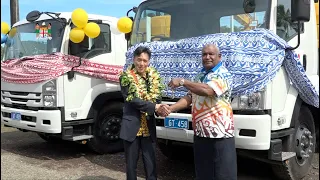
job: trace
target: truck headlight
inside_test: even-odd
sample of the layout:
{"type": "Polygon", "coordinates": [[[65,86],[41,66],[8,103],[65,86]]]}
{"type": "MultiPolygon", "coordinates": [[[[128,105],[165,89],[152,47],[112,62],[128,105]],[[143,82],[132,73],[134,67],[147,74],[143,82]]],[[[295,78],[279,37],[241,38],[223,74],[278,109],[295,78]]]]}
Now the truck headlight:
{"type": "Polygon", "coordinates": [[[42,89],[43,105],[46,107],[56,107],[57,103],[57,99],[56,97],[57,93],[56,89],[56,80],[51,80],[49,81],[43,85],[42,89]]]}
{"type": "Polygon", "coordinates": [[[43,92],[51,92],[56,91],[56,80],[53,80],[49,81],[45,84],[43,86],[43,92]]]}
{"type": "Polygon", "coordinates": [[[265,91],[261,91],[248,95],[243,95],[236,98],[232,101],[232,105],[233,109],[244,110],[260,110],[264,109],[265,106],[264,101],[265,96],[264,98],[265,91]]]}
{"type": "Polygon", "coordinates": [[[56,105],[56,96],[54,95],[44,95],[43,98],[43,102],[44,106],[49,107],[55,107],[56,105]]]}

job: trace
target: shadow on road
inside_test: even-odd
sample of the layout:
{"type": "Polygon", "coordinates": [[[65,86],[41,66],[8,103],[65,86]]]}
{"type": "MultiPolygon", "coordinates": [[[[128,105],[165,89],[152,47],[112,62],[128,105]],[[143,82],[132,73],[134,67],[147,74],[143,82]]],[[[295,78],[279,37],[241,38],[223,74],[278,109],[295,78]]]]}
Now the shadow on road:
{"type": "MultiPolygon", "coordinates": [[[[54,160],[52,161],[70,160],[73,165],[83,161],[84,158],[94,164],[116,171],[120,171],[125,173],[125,160],[124,153],[122,152],[114,154],[98,155],[89,150],[85,145],[69,142],[54,144],[47,143],[36,134],[27,132],[14,131],[12,132],[5,132],[1,133],[1,149],[18,155],[41,160],[54,160]]],[[[180,150],[181,154],[178,160],[172,160],[168,159],[157,149],[157,170],[159,179],[172,180],[193,180],[195,177],[192,153],[192,148],[185,147],[180,150]]],[[[239,180],[244,180],[257,179],[262,180],[275,179],[270,176],[271,170],[268,166],[263,163],[246,159],[238,158],[238,168],[239,180]]],[[[139,177],[144,177],[144,169],[140,154],[137,173],[139,177]]],[[[112,179],[108,177],[96,176],[98,177],[91,176],[79,178],[88,180],[93,179],[97,180],[102,179],[112,179]]]]}
{"type": "Polygon", "coordinates": [[[42,160],[46,160],[50,159],[57,160],[65,160],[77,158],[81,157],[84,154],[90,153],[90,150],[84,145],[79,144],[72,142],[64,142],[53,144],[48,143],[40,138],[36,133],[25,132],[15,131],[10,132],[1,132],[1,149],[12,153],[31,158],[42,160]]]}
{"type": "Polygon", "coordinates": [[[109,178],[111,177],[101,176],[85,176],[78,179],[79,180],[115,180],[117,179],[109,178]]]}

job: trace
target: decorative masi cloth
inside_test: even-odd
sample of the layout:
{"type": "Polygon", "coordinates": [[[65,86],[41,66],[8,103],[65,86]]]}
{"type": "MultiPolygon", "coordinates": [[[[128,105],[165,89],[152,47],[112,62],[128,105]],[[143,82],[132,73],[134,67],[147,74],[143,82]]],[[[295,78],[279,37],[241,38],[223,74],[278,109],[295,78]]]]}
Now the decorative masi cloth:
{"type": "MultiPolygon", "coordinates": [[[[1,62],[1,81],[12,83],[23,84],[30,84],[37,83],[48,80],[54,79],[69,71],[75,66],[79,65],[79,57],[74,56],[70,55],[65,55],[61,53],[53,53],[55,54],[41,55],[29,56],[18,59],[14,59],[1,62]]],[[[106,79],[107,80],[117,82],[119,81],[119,73],[123,71],[123,66],[109,65],[93,63],[86,59],[81,59],[81,66],[72,69],[76,72],[77,72],[98,78],[106,79]]]]}
{"type": "MultiPolygon", "coordinates": [[[[268,30],[262,29],[256,29],[251,31],[230,33],[223,33],[207,35],[183,39],[176,41],[168,41],[148,42],[137,44],[129,49],[126,54],[127,58],[125,68],[132,63],[134,50],[139,46],[144,46],[149,47],[152,53],[151,62],[151,66],[155,67],[160,73],[166,84],[174,77],[178,77],[193,80],[196,74],[201,71],[202,67],[201,53],[202,47],[206,44],[212,43],[218,46],[222,55],[222,60],[223,64],[233,76],[232,92],[232,96],[246,95],[263,89],[267,84],[271,82],[282,65],[283,65],[293,85],[297,90],[303,101],[315,107],[319,107],[319,94],[308,78],[299,59],[297,54],[290,50],[285,50],[290,47],[286,42],[274,33],[268,30]]],[[[183,97],[188,91],[184,88],[180,88],[173,92],[169,88],[164,91],[164,95],[170,97],[173,93],[175,97],[183,97]]]]}
{"type": "MultiPolygon", "coordinates": [[[[319,95],[315,88],[307,77],[302,65],[297,54],[290,50],[286,50],[289,46],[285,41],[269,30],[260,29],[250,31],[231,33],[224,33],[201,36],[183,39],[176,41],[168,41],[145,43],[141,43],[134,46],[129,49],[126,54],[126,63],[124,67],[94,63],[84,59],[81,66],[73,69],[77,72],[111,81],[118,82],[120,72],[133,62],[133,51],[139,46],[144,46],[149,47],[152,52],[151,65],[157,69],[166,84],[174,77],[180,77],[191,80],[202,70],[201,55],[202,48],[205,44],[212,43],[217,45],[221,51],[223,64],[233,76],[232,92],[232,96],[246,95],[263,89],[275,76],[283,64],[294,87],[298,90],[299,94],[303,101],[318,108],[319,106],[319,95]]],[[[56,78],[71,70],[71,68],[79,64],[79,58],[74,56],[57,53],[49,55],[39,55],[10,60],[1,62],[1,81],[12,83],[27,84],[36,83],[56,78]]],[[[173,92],[170,89],[164,90],[164,95],[168,96],[183,97],[187,92],[186,88],[180,88],[173,92]]]]}

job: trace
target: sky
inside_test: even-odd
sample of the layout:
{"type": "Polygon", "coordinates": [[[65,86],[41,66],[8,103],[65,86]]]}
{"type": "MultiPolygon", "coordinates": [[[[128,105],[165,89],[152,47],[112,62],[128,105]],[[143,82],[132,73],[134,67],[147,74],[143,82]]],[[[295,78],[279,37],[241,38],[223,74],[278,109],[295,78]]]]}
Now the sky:
{"type": "MultiPolygon", "coordinates": [[[[53,12],[71,12],[77,8],[83,8],[87,13],[98,14],[117,17],[121,17],[126,16],[126,12],[134,6],[138,6],[142,0],[17,0],[19,3],[19,16],[20,20],[25,19],[26,15],[30,12],[34,10],[53,12]]],[[[1,0],[1,22],[7,22],[11,27],[10,18],[10,0],[1,0]]],[[[219,22],[225,25],[229,25],[230,21],[226,19],[224,22],[219,22]]],[[[261,22],[263,17],[258,17],[261,22]]]]}
{"type": "MultiPolygon", "coordinates": [[[[126,16],[126,12],[134,6],[138,6],[142,0],[18,0],[19,4],[19,16],[20,20],[25,19],[26,15],[30,12],[34,10],[38,10],[44,12],[44,11],[51,12],[71,12],[77,8],[81,8],[85,10],[89,14],[99,14],[108,16],[121,17],[126,16]]],[[[1,22],[7,22],[11,27],[10,18],[10,0],[1,0],[1,22]]]]}
{"type": "MultiPolygon", "coordinates": [[[[19,3],[19,19],[21,20],[25,19],[26,15],[33,10],[37,10],[41,12],[71,12],[77,8],[81,8],[85,10],[89,14],[97,14],[117,17],[121,17],[126,16],[127,11],[133,7],[138,5],[144,0],[17,0],[19,3]]],[[[9,24],[10,28],[12,26],[10,22],[10,0],[1,0],[1,22],[5,22],[9,24]]],[[[226,17],[221,19],[220,24],[222,26],[230,26],[230,17],[226,17]]],[[[263,16],[258,16],[259,23],[263,20],[263,16]]],[[[234,23],[235,27],[241,25],[235,21],[234,23]]],[[[130,15],[134,16],[133,11],[130,15]]]]}

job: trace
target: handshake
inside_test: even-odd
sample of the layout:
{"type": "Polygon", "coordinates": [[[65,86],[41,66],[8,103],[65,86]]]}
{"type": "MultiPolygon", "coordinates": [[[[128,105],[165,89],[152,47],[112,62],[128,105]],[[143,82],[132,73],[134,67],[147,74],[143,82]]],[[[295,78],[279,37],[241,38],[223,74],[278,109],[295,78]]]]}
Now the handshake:
{"type": "Polygon", "coordinates": [[[171,107],[169,105],[165,104],[156,104],[155,111],[159,116],[165,117],[169,115],[172,111],[171,107]]]}

